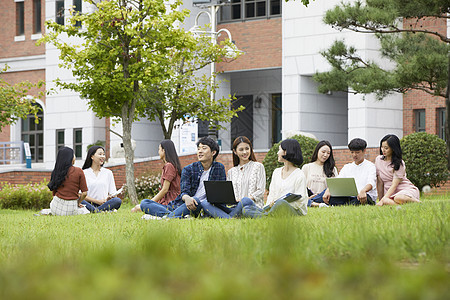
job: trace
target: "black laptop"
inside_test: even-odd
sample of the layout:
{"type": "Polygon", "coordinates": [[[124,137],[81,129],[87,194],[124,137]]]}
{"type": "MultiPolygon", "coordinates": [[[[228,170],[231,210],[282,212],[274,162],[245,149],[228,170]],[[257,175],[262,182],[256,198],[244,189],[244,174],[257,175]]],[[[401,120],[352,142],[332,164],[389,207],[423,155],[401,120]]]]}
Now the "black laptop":
{"type": "Polygon", "coordinates": [[[204,183],[207,199],[211,204],[237,204],[232,183],[232,181],[204,181],[204,183]]]}

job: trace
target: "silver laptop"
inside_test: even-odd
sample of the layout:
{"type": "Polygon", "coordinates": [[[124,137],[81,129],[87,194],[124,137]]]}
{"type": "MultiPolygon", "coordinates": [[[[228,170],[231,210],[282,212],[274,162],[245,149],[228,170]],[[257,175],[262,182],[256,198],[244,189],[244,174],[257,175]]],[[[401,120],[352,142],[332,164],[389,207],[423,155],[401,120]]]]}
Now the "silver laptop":
{"type": "Polygon", "coordinates": [[[357,196],[358,192],[354,178],[336,178],[332,177],[334,178],[326,178],[327,183],[331,196],[339,197],[352,196],[357,196]]]}
{"type": "Polygon", "coordinates": [[[204,181],[205,190],[208,202],[212,204],[235,204],[237,203],[235,199],[234,189],[231,181],[204,181]]]}

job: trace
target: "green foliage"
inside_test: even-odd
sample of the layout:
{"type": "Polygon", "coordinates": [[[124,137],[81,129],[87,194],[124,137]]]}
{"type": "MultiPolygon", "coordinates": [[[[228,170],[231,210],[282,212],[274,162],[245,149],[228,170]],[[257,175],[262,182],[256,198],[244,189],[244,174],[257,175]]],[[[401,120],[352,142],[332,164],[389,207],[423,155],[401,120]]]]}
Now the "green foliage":
{"type": "MultiPolygon", "coordinates": [[[[148,173],[136,178],[135,183],[136,192],[139,200],[142,200],[146,198],[150,199],[158,193],[160,189],[161,185],[160,183],[161,177],[160,173],[148,173]]],[[[129,197],[128,192],[127,186],[124,184],[124,189],[123,194],[124,192],[125,197],[129,197]]]]}
{"type": "Polygon", "coordinates": [[[86,149],[86,151],[88,151],[90,147],[91,148],[93,146],[98,146],[105,147],[105,141],[97,140],[95,143],[91,144],[88,145],[86,149]]]}
{"type": "Polygon", "coordinates": [[[428,17],[445,20],[447,15],[450,11],[448,0],[428,1],[382,0],[370,0],[350,3],[344,3],[326,12],[324,22],[339,30],[347,29],[362,33],[375,33],[381,44],[381,56],[395,64],[394,68],[385,69],[373,61],[366,61],[359,55],[354,47],[345,45],[344,41],[336,41],[331,48],[322,53],[332,67],[331,71],[315,74],[314,79],[320,83],[319,92],[326,92],[331,90],[348,91],[358,93],[375,93],[380,100],[389,93],[396,92],[404,93],[412,89],[421,90],[433,95],[445,97],[448,75],[448,54],[450,50],[450,39],[432,28],[421,26],[421,22],[425,22],[428,17]],[[416,24],[408,26],[403,26],[402,18],[416,19],[416,24]]]}
{"type": "MultiPolygon", "coordinates": [[[[266,187],[268,188],[270,184],[273,171],[277,168],[283,166],[283,163],[278,162],[278,158],[277,153],[279,149],[280,142],[273,145],[266,155],[262,163],[264,165],[266,173],[266,183],[267,181],[266,187]]],[[[302,167],[305,163],[309,163],[311,159],[313,153],[318,141],[312,138],[301,135],[296,135],[291,137],[292,139],[296,139],[300,144],[304,160],[302,165],[297,167],[302,167]]]]}
{"type": "MultiPolygon", "coordinates": [[[[12,85],[4,80],[1,76],[9,67],[5,66],[4,70],[0,70],[0,133],[3,127],[7,125],[13,124],[22,118],[26,118],[28,114],[35,114],[35,122],[38,123],[40,119],[37,117],[38,107],[34,105],[35,101],[33,98],[28,96],[30,89],[36,87],[41,89],[43,82],[33,84],[27,81],[22,82],[12,85]]],[[[41,97],[43,93],[39,93],[37,98],[41,97]]]]}
{"type": "Polygon", "coordinates": [[[405,161],[407,174],[408,179],[421,190],[423,186],[428,185],[431,187],[435,187],[440,185],[446,183],[449,177],[449,172],[447,168],[447,160],[446,145],[444,141],[435,135],[422,132],[407,135],[401,139],[401,145],[403,156],[403,160],[405,161]]]}
{"type": "Polygon", "coordinates": [[[116,213],[94,214],[70,217],[48,216],[33,217],[31,212],[0,210],[2,225],[0,232],[0,270],[1,294],[3,299],[50,299],[193,299],[442,299],[448,298],[448,250],[450,231],[448,224],[449,201],[443,197],[439,199],[425,200],[423,204],[408,204],[396,209],[389,207],[340,207],[333,209],[310,209],[306,217],[227,220],[201,219],[188,220],[148,221],[141,220],[141,214],[130,214],[131,205],[123,207],[116,213]],[[89,289],[73,283],[89,281],[89,289]],[[374,277],[377,281],[374,289],[374,277]]]}
{"type": "Polygon", "coordinates": [[[49,208],[50,203],[53,197],[52,192],[48,189],[47,184],[48,182],[44,181],[38,184],[14,185],[4,182],[0,182],[0,208],[7,209],[36,209],[49,208]]]}

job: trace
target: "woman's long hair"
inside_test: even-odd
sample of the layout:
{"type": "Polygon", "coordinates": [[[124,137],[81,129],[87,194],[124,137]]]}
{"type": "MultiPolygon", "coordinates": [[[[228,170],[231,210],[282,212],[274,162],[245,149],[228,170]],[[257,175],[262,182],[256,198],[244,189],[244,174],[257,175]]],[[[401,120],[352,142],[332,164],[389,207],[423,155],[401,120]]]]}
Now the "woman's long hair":
{"type": "Polygon", "coordinates": [[[313,153],[312,157],[311,162],[313,162],[317,161],[318,157],[318,153],[320,149],[324,146],[328,146],[330,149],[330,155],[328,159],[324,162],[323,166],[323,170],[326,176],[326,177],[330,177],[334,176],[335,160],[334,160],[332,147],[329,141],[323,140],[318,143],[313,153]]]}
{"type": "Polygon", "coordinates": [[[254,161],[256,161],[256,158],[254,153],[252,144],[250,140],[245,136],[239,136],[234,140],[232,148],[234,150],[232,153],[233,161],[233,165],[235,166],[239,165],[240,158],[239,160],[239,158],[234,152],[237,148],[240,143],[247,143],[250,147],[250,153],[249,160],[254,161]]]}
{"type": "Polygon", "coordinates": [[[104,152],[106,150],[101,146],[93,146],[89,148],[86,157],[86,159],[82,167],[83,170],[86,169],[90,168],[92,165],[92,156],[96,153],[98,149],[103,149],[104,152]]]}
{"type": "Polygon", "coordinates": [[[179,158],[176,151],[174,144],[171,140],[165,139],[167,140],[163,140],[160,144],[162,148],[165,152],[165,161],[171,163],[176,169],[178,174],[181,176],[181,170],[182,170],[179,158]]]}
{"type": "Polygon", "coordinates": [[[383,155],[381,148],[382,148],[382,144],[385,140],[390,148],[391,148],[392,152],[391,164],[389,165],[393,166],[394,170],[398,170],[402,164],[402,152],[399,138],[397,136],[392,134],[387,134],[389,135],[384,136],[380,142],[380,155],[383,155]]]}
{"type": "Polygon", "coordinates": [[[74,150],[68,147],[61,147],[58,152],[54,168],[52,172],[50,181],[47,186],[52,191],[56,190],[63,183],[66,178],[68,171],[72,165],[73,160],[74,156],[74,150]]]}
{"type": "Polygon", "coordinates": [[[280,144],[281,148],[286,151],[286,155],[282,157],[295,165],[300,166],[303,162],[303,157],[301,149],[301,147],[298,141],[294,139],[284,139],[280,144]]]}

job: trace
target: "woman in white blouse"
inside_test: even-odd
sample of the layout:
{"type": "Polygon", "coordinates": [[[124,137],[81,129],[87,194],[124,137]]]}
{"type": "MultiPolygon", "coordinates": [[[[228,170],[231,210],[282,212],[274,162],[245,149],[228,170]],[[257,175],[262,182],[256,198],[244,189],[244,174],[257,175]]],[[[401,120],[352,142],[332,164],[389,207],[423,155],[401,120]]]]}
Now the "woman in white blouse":
{"type": "Polygon", "coordinates": [[[307,209],[308,197],[306,185],[306,178],[302,170],[298,167],[304,162],[300,145],[296,139],[285,139],[280,144],[278,153],[278,161],[284,163],[284,166],[274,170],[269,190],[269,194],[265,205],[270,207],[268,214],[270,215],[284,211],[284,213],[295,215],[307,215],[307,209]],[[286,193],[291,193],[301,195],[300,199],[291,202],[281,199],[286,193]]]}
{"type": "MultiPolygon", "coordinates": [[[[241,216],[243,210],[256,211],[259,216],[262,210],[257,208],[255,205],[262,207],[264,200],[265,187],[266,179],[264,166],[256,160],[252,145],[249,139],[244,136],[240,136],[234,139],[232,153],[234,167],[229,170],[227,174],[227,180],[232,182],[235,195],[238,204],[232,208],[225,205],[214,205],[207,202],[202,203],[203,208],[208,211],[211,216],[221,218],[229,218],[241,216]]],[[[253,216],[251,214],[247,216],[253,216]]]]}
{"type": "Polygon", "coordinates": [[[82,168],[85,174],[88,190],[87,195],[84,201],[82,202],[90,212],[110,211],[112,210],[119,209],[122,203],[121,199],[117,197],[117,192],[113,174],[111,170],[104,168],[103,165],[106,159],[104,148],[99,146],[93,146],[88,149],[87,157],[82,168]]]}

